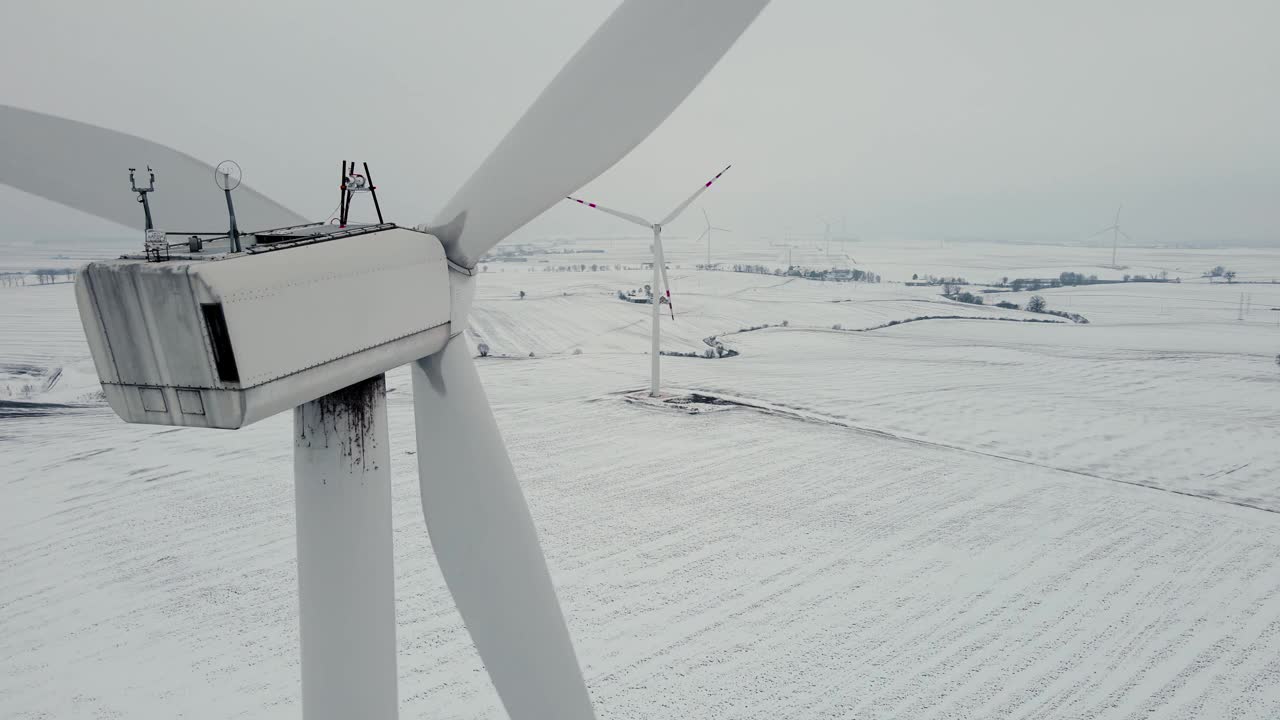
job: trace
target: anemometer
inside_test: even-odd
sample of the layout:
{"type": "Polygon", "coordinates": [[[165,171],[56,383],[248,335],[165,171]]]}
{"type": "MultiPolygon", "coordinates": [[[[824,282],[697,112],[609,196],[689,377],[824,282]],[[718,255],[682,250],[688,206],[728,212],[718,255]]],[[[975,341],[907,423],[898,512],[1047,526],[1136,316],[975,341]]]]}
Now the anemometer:
{"type": "Polygon", "coordinates": [[[153,225],[149,202],[148,198],[148,194],[155,191],[155,173],[148,164],[147,169],[149,176],[149,183],[148,187],[142,188],[138,188],[135,178],[136,168],[129,168],[129,178],[131,185],[131,191],[138,195],[137,201],[143,205],[145,216],[145,230],[149,231],[153,229],[153,225]]]}
{"type": "Polygon", "coordinates": [[[156,261],[167,259],[168,255],[168,245],[165,233],[154,229],[152,217],[148,195],[155,191],[155,173],[148,164],[149,183],[147,187],[138,187],[135,177],[136,168],[129,167],[129,178],[131,186],[131,191],[137,194],[137,201],[143,206],[145,218],[144,235],[144,253],[149,260],[156,261]]]}

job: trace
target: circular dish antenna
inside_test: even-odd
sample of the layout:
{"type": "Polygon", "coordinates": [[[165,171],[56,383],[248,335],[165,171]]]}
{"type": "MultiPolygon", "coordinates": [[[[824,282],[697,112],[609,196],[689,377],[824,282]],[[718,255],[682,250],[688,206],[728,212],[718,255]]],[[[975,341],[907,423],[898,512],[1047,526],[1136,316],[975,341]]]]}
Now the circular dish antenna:
{"type": "Polygon", "coordinates": [[[236,189],[241,182],[242,172],[240,167],[236,162],[229,160],[225,160],[218,165],[215,169],[214,178],[218,186],[225,191],[230,191],[236,189]]]}

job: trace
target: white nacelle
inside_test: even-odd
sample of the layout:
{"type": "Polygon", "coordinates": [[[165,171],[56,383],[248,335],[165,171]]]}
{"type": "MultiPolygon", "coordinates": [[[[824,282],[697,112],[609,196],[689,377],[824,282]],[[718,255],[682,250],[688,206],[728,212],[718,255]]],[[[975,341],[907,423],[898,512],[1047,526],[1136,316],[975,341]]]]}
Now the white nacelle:
{"type": "Polygon", "coordinates": [[[443,349],[451,334],[451,274],[441,243],[431,234],[390,226],[352,236],[256,246],[250,253],[180,256],[163,263],[129,259],[91,263],[77,275],[77,302],[95,364],[108,404],[126,422],[224,428],[238,428],[443,349]]]}

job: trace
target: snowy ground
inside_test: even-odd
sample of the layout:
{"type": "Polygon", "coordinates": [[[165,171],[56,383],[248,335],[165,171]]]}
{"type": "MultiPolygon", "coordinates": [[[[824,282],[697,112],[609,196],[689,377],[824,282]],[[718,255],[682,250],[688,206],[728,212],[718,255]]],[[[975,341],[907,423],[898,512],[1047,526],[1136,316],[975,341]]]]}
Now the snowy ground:
{"type": "MultiPolygon", "coordinates": [[[[648,281],[641,270],[592,273],[490,272],[482,276],[474,329],[500,356],[481,361],[481,370],[531,504],[601,718],[1280,717],[1280,460],[1278,287],[1202,283],[1103,286],[1042,292],[1052,307],[1086,315],[1089,325],[939,319],[852,333],[920,315],[1027,318],[1026,313],[951,304],[928,288],[825,284],[744,274],[699,272],[673,268],[677,317],[664,350],[696,350],[713,333],[743,354],[724,360],[664,359],[669,384],[739,398],[759,407],[692,415],[623,402],[619,393],[646,383],[648,307],[620,302],[613,294],[648,281]],[[739,328],[785,321],[790,326],[735,334],[739,328]],[[1237,320],[1241,292],[1251,295],[1245,320],[1237,320]]],[[[278,717],[298,714],[297,631],[289,417],[277,417],[233,434],[127,426],[98,403],[69,285],[0,289],[1,397],[32,384],[24,410],[0,418],[0,717],[278,717]]],[[[409,379],[402,369],[390,375],[402,717],[488,718],[502,715],[435,566],[418,506],[409,379]]],[[[1087,249],[982,246],[956,258],[963,243],[925,267],[926,247],[858,262],[891,278],[926,272],[984,279],[1089,268],[1054,264],[1087,249]]],[[[1149,267],[1208,269],[1227,251],[1151,251],[1149,267]]],[[[639,242],[579,262],[638,263],[639,242]]],[[[1252,252],[1259,273],[1280,269],[1280,253],[1252,252]]],[[[759,262],[774,249],[761,242],[742,251],[742,262],[759,262]]]]}

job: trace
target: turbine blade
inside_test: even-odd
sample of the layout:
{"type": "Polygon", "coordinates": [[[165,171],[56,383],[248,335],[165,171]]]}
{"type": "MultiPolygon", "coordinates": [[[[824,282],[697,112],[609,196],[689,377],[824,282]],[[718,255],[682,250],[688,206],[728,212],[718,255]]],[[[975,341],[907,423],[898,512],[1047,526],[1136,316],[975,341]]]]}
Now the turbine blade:
{"type": "Polygon", "coordinates": [[[642,226],[648,228],[652,228],[652,223],[638,216],[609,208],[587,201],[570,196],[565,198],[576,202],[590,208],[596,209],[622,219],[642,226]]]}
{"type": "Polygon", "coordinates": [[[574,56],[427,228],[443,242],[449,259],[468,268],[499,241],[608,169],[649,135],[683,101],[762,10],[768,0],[625,0],[574,56]]]}
{"type": "MultiPolygon", "coordinates": [[[[128,134],[48,114],[0,104],[0,182],[116,224],[142,229],[144,216],[128,186],[128,168],[136,167],[138,184],[148,184],[147,165],[155,169],[156,190],[150,201],[155,228],[183,232],[226,232],[229,221],[225,199],[214,183],[214,167],[175,149],[128,134]]],[[[264,229],[304,224],[307,219],[243,184],[232,193],[239,227],[264,229]]]]}
{"type": "Polygon", "coordinates": [[[664,292],[670,314],[673,321],[675,320],[673,299],[672,298],[665,260],[665,255],[661,240],[660,232],[655,234],[655,262],[658,263],[664,292]]]}
{"type": "Polygon", "coordinates": [[[1131,241],[1133,240],[1131,236],[1129,236],[1126,232],[1122,230],[1118,230],[1119,234],[1124,237],[1128,240],[1131,241]]]}
{"type": "Polygon", "coordinates": [[[708,181],[687,199],[673,210],[659,224],[664,226],[673,221],[698,197],[704,192],[732,166],[727,166],[723,170],[710,180],[708,181]]]}
{"type": "Polygon", "coordinates": [[[703,231],[697,238],[695,242],[701,241],[713,228],[707,227],[703,231]]]}
{"type": "Polygon", "coordinates": [[[1116,226],[1113,225],[1099,230],[1096,232],[1084,238],[1086,240],[1091,239],[1098,236],[1116,229],[1116,226]]]}
{"type": "Polygon", "coordinates": [[[553,718],[568,720],[590,720],[594,713],[524,497],[465,342],[457,336],[442,351],[412,364],[419,471],[424,517],[442,574],[507,712],[513,720],[553,718]]]}
{"type": "Polygon", "coordinates": [[[660,233],[655,236],[655,262],[659,263],[659,267],[664,290],[669,304],[671,300],[670,286],[665,261],[665,252],[664,254],[660,233]]]}
{"type": "Polygon", "coordinates": [[[731,229],[719,227],[713,227],[712,229],[719,231],[729,232],[733,232],[731,229]]]}
{"type": "Polygon", "coordinates": [[[706,208],[699,208],[704,216],[704,220],[707,227],[710,228],[711,224],[709,220],[709,217],[705,209],[706,208]]]}

